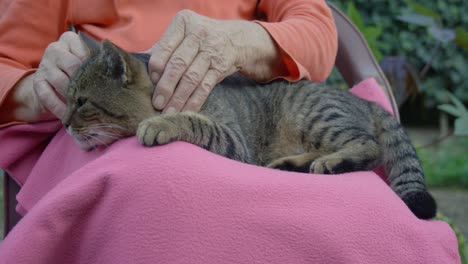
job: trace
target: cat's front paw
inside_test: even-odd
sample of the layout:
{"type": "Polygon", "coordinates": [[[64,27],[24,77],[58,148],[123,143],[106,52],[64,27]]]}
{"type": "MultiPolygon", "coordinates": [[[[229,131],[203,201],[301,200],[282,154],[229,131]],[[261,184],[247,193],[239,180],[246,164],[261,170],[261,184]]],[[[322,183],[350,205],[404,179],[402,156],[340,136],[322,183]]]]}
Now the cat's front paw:
{"type": "Polygon", "coordinates": [[[176,124],[167,119],[162,116],[158,116],[149,118],[142,121],[139,125],[137,132],[137,136],[138,140],[142,145],[149,146],[154,146],[167,144],[174,141],[178,140],[180,136],[180,132],[176,124]]]}

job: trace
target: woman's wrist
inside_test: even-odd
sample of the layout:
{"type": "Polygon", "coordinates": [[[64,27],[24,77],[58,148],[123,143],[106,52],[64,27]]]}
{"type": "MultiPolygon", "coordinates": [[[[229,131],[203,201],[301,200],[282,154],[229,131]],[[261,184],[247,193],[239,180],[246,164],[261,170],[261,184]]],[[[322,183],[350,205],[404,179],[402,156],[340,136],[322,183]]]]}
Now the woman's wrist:
{"type": "Polygon", "coordinates": [[[4,124],[12,122],[26,122],[30,123],[48,119],[49,115],[45,109],[42,106],[34,91],[33,84],[34,73],[32,73],[19,80],[7,96],[1,107],[3,113],[0,118],[0,123],[4,124]]]}
{"type": "Polygon", "coordinates": [[[282,75],[286,75],[287,70],[282,58],[280,49],[265,29],[257,23],[248,21],[235,20],[237,21],[224,21],[228,24],[229,30],[229,36],[238,53],[236,65],[241,73],[257,81],[267,81],[275,77],[282,75]]]}

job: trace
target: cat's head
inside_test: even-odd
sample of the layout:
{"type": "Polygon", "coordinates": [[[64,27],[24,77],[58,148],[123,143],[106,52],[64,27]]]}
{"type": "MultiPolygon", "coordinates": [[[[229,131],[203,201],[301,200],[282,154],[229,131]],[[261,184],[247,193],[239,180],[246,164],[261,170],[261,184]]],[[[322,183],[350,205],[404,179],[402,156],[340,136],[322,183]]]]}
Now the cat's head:
{"type": "Polygon", "coordinates": [[[120,138],[135,135],[138,124],[144,119],[156,113],[152,105],[151,100],[154,86],[149,77],[145,63],[105,39],[102,44],[80,34],[82,41],[88,52],[88,58],[76,72],[71,79],[66,92],[67,109],[61,121],[69,133],[73,136],[81,147],[86,150],[90,150],[99,145],[107,145],[120,138]]]}

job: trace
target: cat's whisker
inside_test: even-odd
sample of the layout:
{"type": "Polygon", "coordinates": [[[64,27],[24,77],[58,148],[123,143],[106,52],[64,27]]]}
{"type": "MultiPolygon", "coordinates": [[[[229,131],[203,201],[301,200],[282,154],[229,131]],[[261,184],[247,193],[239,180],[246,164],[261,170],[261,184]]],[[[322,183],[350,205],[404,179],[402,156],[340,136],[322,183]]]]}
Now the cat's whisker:
{"type": "Polygon", "coordinates": [[[93,140],[97,141],[103,145],[108,146],[109,146],[109,144],[100,139],[100,138],[90,134],[87,134],[87,138],[88,137],[93,140]]]}
{"type": "Polygon", "coordinates": [[[89,128],[104,128],[117,129],[124,130],[126,129],[122,126],[116,124],[108,123],[102,123],[100,124],[93,124],[89,125],[89,128]]]}

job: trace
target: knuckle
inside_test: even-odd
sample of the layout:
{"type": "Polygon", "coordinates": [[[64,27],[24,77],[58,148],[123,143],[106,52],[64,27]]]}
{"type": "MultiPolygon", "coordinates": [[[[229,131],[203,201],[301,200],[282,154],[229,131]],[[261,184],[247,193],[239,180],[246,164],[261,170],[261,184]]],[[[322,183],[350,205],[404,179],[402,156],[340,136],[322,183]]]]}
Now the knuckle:
{"type": "Polygon", "coordinates": [[[177,56],[173,56],[170,60],[168,64],[170,65],[170,67],[176,70],[184,70],[188,67],[188,63],[181,57],[177,56]]]}
{"type": "Polygon", "coordinates": [[[196,71],[188,71],[182,78],[181,82],[194,87],[200,82],[201,78],[202,77],[200,73],[196,71]]]}
{"type": "Polygon", "coordinates": [[[71,31],[67,31],[65,32],[60,36],[59,40],[62,41],[68,41],[72,40],[76,37],[77,37],[76,33],[75,33],[71,31]]]}
{"type": "Polygon", "coordinates": [[[65,85],[67,82],[68,81],[64,74],[60,74],[56,71],[50,71],[47,76],[47,80],[56,88],[58,88],[65,85]]]}
{"type": "Polygon", "coordinates": [[[179,96],[173,96],[172,100],[172,104],[175,106],[182,106],[184,105],[186,101],[183,97],[179,96]]]}
{"type": "Polygon", "coordinates": [[[197,94],[193,96],[192,103],[192,105],[198,107],[202,105],[207,97],[204,93],[197,93],[197,94]]]}
{"type": "Polygon", "coordinates": [[[178,12],[177,11],[176,18],[181,19],[185,19],[191,16],[194,12],[188,9],[184,9],[182,10],[178,12]]]}
{"type": "Polygon", "coordinates": [[[205,39],[208,35],[208,31],[204,26],[200,26],[195,29],[194,30],[192,34],[195,38],[200,39],[205,39]]]}
{"type": "Polygon", "coordinates": [[[167,43],[163,41],[160,41],[155,45],[153,50],[155,50],[157,54],[158,53],[171,54],[173,50],[173,49],[170,45],[170,43],[167,43]]]}
{"type": "Polygon", "coordinates": [[[229,67],[225,60],[220,56],[219,56],[216,55],[211,57],[211,63],[213,70],[214,70],[220,73],[223,73],[227,71],[229,67]]]}
{"type": "Polygon", "coordinates": [[[212,83],[208,82],[202,82],[200,86],[200,93],[202,93],[204,95],[208,95],[210,93],[214,86],[212,83]]]}

